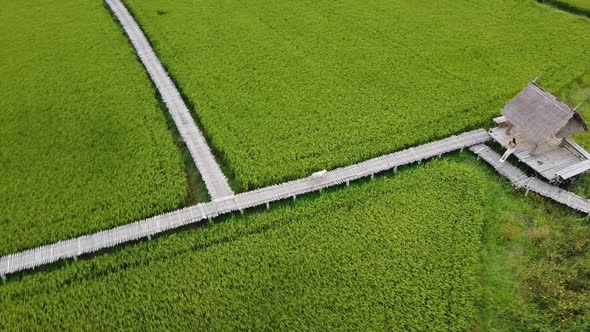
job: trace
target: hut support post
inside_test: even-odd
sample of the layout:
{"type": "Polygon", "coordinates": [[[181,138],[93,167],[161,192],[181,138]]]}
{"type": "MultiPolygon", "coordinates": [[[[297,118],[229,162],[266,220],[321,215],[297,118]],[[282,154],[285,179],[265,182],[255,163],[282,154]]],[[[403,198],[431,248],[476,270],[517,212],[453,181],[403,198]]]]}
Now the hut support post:
{"type": "Polygon", "coordinates": [[[511,129],[512,131],[513,125],[511,123],[507,123],[509,124],[507,125],[505,133],[508,135],[512,134],[511,133],[511,129]]]}
{"type": "Polygon", "coordinates": [[[530,153],[531,155],[535,155],[538,145],[536,144],[534,144],[534,146],[530,153]]]}

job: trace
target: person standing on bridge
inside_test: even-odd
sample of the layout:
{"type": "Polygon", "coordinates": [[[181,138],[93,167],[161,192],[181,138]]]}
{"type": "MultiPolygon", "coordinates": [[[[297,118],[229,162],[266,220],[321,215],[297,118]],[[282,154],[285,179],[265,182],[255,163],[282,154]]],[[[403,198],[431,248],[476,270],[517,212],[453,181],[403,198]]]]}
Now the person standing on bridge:
{"type": "Polygon", "coordinates": [[[516,146],[517,146],[515,137],[513,139],[508,142],[508,147],[507,149],[499,161],[503,163],[504,162],[505,162],[508,157],[513,153],[516,151],[516,146]]]}

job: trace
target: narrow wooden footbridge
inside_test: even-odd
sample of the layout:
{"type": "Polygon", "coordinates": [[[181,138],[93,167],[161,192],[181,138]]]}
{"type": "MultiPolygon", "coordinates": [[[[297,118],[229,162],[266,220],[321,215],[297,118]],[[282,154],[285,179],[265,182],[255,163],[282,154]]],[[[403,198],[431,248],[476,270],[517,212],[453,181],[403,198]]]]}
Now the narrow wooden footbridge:
{"type": "Polygon", "coordinates": [[[385,155],[356,164],[331,170],[320,176],[312,176],[239,194],[210,202],[203,203],[96,233],[54,243],[0,257],[0,274],[1,276],[55,262],[61,259],[72,258],[143,238],[148,238],[154,235],[189,224],[194,224],[204,220],[210,220],[220,215],[265,205],[270,209],[270,203],[286,199],[296,199],[297,196],[334,186],[348,184],[352,181],[368,177],[372,178],[375,174],[391,170],[396,171],[398,167],[418,162],[488,141],[491,137],[485,130],[480,129],[385,155]]]}
{"type": "Polygon", "coordinates": [[[167,107],[177,128],[187,147],[204,181],[210,195],[213,200],[233,194],[227,180],[215,159],[203,135],[193,120],[189,111],[178,90],[168,75],[142,31],[125,6],[118,0],[104,0],[120,23],[136,51],[138,56],[146,69],[167,107]]]}
{"type": "Polygon", "coordinates": [[[488,163],[499,173],[505,177],[517,188],[524,188],[527,192],[532,191],[569,207],[590,215],[590,202],[586,199],[568,191],[526,174],[518,168],[506,162],[502,164],[499,160],[501,156],[485,144],[478,144],[469,148],[480,158],[488,163]]]}
{"type": "Polygon", "coordinates": [[[499,162],[500,156],[484,143],[490,139],[490,135],[483,129],[479,129],[378,157],[356,164],[331,170],[320,176],[312,176],[231,196],[181,209],[103,231],[66,240],[0,257],[0,275],[4,276],[16,272],[52,263],[62,259],[73,258],[125,243],[153,236],[185,225],[194,224],[233,212],[242,212],[246,209],[265,205],[268,210],[272,202],[288,199],[295,200],[297,196],[335,186],[349,183],[362,178],[373,178],[375,174],[393,170],[395,172],[398,167],[416,163],[451,152],[467,148],[488,163],[516,187],[532,191],[585,213],[590,214],[590,201],[567,191],[527,175],[515,166],[499,162]]]}

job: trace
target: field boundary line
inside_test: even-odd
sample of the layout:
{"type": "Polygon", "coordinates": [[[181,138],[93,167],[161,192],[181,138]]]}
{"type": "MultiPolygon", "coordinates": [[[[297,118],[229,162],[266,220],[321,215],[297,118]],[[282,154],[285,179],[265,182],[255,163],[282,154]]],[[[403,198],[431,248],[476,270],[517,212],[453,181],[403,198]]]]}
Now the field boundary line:
{"type": "Polygon", "coordinates": [[[190,113],[178,90],[161,63],[142,30],[124,5],[120,0],[104,0],[107,4],[127,35],[140,59],[162,98],[170,114],[198,169],[210,195],[213,200],[233,195],[227,179],[223,173],[204,137],[192,118],[190,113]]]}
{"type": "Polygon", "coordinates": [[[540,4],[552,7],[557,10],[570,14],[583,17],[590,18],[590,9],[586,9],[563,1],[557,0],[535,0],[540,4]]]}
{"type": "Polygon", "coordinates": [[[391,170],[396,171],[398,167],[415,163],[483,143],[491,139],[490,135],[482,128],[443,139],[374,158],[355,164],[331,170],[320,176],[311,176],[270,186],[208,202],[199,204],[102,231],[18,252],[0,257],[0,275],[5,275],[55,262],[61,259],[74,258],[124,243],[146,238],[173,229],[205,220],[211,220],[217,216],[238,211],[242,213],[245,209],[265,205],[268,210],[272,202],[288,199],[296,199],[296,196],[343,184],[348,185],[352,181],[368,177],[372,178],[375,174],[391,170]]]}

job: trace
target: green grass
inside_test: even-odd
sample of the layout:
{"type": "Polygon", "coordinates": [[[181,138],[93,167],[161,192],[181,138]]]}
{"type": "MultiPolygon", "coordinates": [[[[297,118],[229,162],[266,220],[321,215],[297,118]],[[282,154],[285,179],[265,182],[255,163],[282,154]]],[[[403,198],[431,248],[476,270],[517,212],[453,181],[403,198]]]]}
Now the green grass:
{"type": "Polygon", "coordinates": [[[0,212],[0,255],[121,224],[176,208],[187,200],[187,183],[181,155],[176,147],[148,78],[125,37],[100,0],[27,1],[3,1],[0,13],[0,88],[0,212]]]}
{"type": "Polygon", "coordinates": [[[493,217],[500,220],[497,224],[487,224],[486,248],[483,258],[484,266],[483,270],[480,309],[482,330],[497,331],[587,331],[590,327],[590,258],[588,254],[590,250],[590,226],[585,218],[566,212],[562,207],[553,206],[542,200],[528,200],[509,198],[501,195],[491,203],[503,208],[493,217]]]}
{"type": "Polygon", "coordinates": [[[386,176],[317,194],[308,195],[293,202],[276,203],[271,211],[252,211],[243,216],[234,216],[194,229],[187,229],[101,253],[93,257],[11,277],[0,289],[0,329],[82,329],[89,328],[227,330],[246,329],[317,330],[479,330],[484,331],[585,330],[590,312],[589,251],[590,226],[584,218],[536,196],[513,191],[509,184],[465,151],[450,158],[402,170],[394,176],[386,176]],[[547,288],[557,281],[563,281],[560,289],[547,288]]]}
{"type": "MultiPolygon", "coordinates": [[[[573,107],[577,107],[577,110],[586,121],[590,120],[590,69],[582,75],[563,88],[558,95],[561,99],[568,102],[573,107]]],[[[569,189],[585,197],[590,198],[590,174],[587,173],[582,175],[574,182],[572,184],[569,189]]],[[[577,134],[572,137],[575,141],[588,151],[590,151],[590,131],[586,131],[577,134]]]]}
{"type": "Polygon", "coordinates": [[[290,1],[272,2],[256,0],[240,1],[181,0],[172,2],[164,0],[145,1],[125,0],[148,35],[158,53],[195,109],[197,115],[219,157],[232,171],[236,189],[244,190],[303,176],[320,169],[344,165],[483,125],[489,125],[504,104],[524,87],[529,79],[543,71],[542,84],[552,91],[558,91],[589,68],[581,59],[590,58],[590,23],[587,19],[563,13],[532,1],[503,0],[491,2],[445,0],[434,5],[428,1],[290,1]]]}
{"type": "MultiPolygon", "coordinates": [[[[558,95],[562,99],[568,102],[573,107],[579,107],[576,109],[586,121],[590,121],[590,67],[589,70],[562,89],[558,95]]],[[[587,150],[590,150],[590,132],[586,131],[573,136],[575,141],[587,150]]]]}
{"type": "Polygon", "coordinates": [[[590,329],[590,256],[590,226],[586,218],[558,204],[531,193],[525,198],[523,191],[514,192],[509,183],[499,176],[490,168],[482,166],[475,158],[457,158],[467,164],[480,169],[487,169],[485,189],[487,195],[484,210],[486,222],[484,228],[478,308],[480,313],[476,330],[489,331],[581,331],[590,329]],[[550,286],[557,283],[562,286],[558,289],[550,286]]]}

